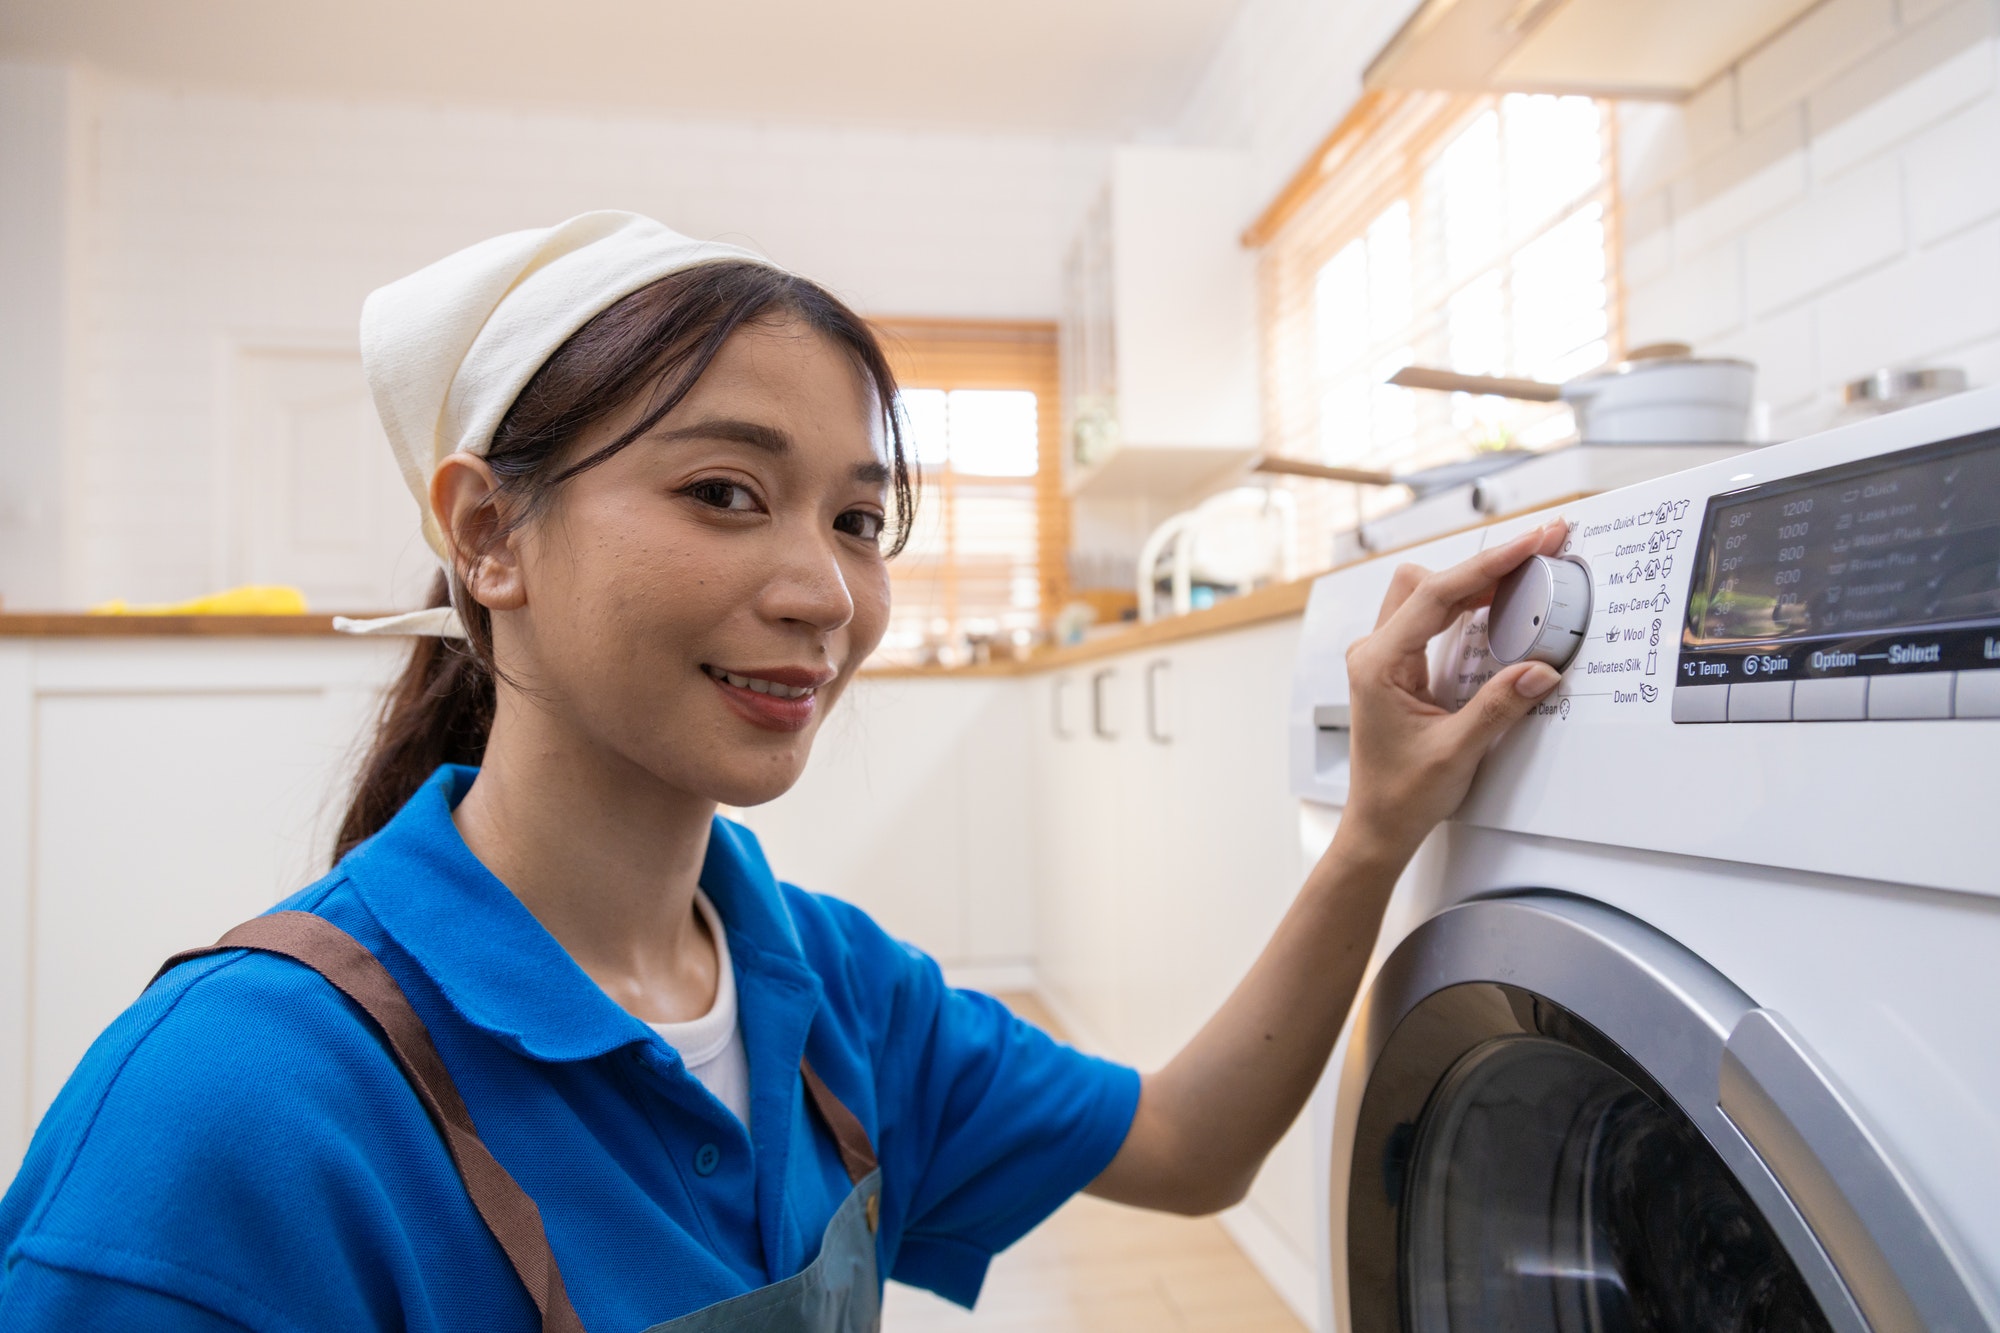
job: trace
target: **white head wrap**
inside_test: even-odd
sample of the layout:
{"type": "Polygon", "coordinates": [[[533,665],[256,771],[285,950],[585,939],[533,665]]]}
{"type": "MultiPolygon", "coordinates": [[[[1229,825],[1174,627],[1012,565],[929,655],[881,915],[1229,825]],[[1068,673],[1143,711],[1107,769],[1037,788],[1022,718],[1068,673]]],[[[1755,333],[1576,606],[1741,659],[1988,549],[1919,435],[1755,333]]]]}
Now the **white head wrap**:
{"type": "MultiPolygon", "coordinates": [[[[638,214],[597,210],[547,228],[510,233],[471,246],[369,294],[361,313],[360,338],[364,369],[379,416],[422,517],[424,537],[442,562],[450,550],[430,511],[429,486],[438,462],[455,451],[485,455],[500,422],[530,378],[572,334],[619,299],[670,273],[717,261],[771,262],[746,248],[688,238],[638,214]]],[[[370,620],[335,619],[335,628],[353,633],[465,635],[451,607],[370,620]]]]}

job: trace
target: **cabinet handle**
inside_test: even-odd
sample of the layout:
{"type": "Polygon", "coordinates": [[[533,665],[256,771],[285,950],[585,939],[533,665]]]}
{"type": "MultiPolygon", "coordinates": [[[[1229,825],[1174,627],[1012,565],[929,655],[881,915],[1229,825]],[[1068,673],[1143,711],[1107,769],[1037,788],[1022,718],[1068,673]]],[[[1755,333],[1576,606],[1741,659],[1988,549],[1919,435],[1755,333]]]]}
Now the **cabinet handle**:
{"type": "Polygon", "coordinates": [[[1073,734],[1065,724],[1067,711],[1065,705],[1069,689],[1072,683],[1071,678],[1066,675],[1055,679],[1051,692],[1051,731],[1056,739],[1066,741],[1073,738],[1073,734]]]}
{"type": "Polygon", "coordinates": [[[1162,691],[1160,685],[1160,676],[1171,669],[1170,659],[1158,659],[1149,664],[1145,673],[1146,689],[1147,727],[1149,738],[1155,742],[1163,745],[1172,743],[1172,736],[1161,721],[1162,691]]]}
{"type": "Polygon", "coordinates": [[[1092,718],[1092,732],[1101,739],[1116,740],[1118,735],[1106,725],[1106,710],[1104,696],[1104,686],[1115,674],[1115,668],[1106,668],[1093,673],[1091,680],[1092,718]]]}

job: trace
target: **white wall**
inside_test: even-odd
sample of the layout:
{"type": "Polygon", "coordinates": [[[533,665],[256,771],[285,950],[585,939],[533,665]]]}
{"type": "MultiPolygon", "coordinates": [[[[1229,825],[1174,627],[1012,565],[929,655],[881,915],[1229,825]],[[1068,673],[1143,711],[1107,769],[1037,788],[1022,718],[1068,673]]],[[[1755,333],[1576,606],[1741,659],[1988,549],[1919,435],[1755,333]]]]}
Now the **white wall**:
{"type": "MultiPolygon", "coordinates": [[[[743,240],[833,287],[869,314],[1051,319],[1057,312],[1060,255],[1104,169],[1105,147],[1089,140],[783,127],[414,104],[312,101],[171,90],[105,77],[87,117],[88,150],[77,156],[86,246],[72,296],[85,315],[84,340],[71,371],[82,381],[82,419],[75,450],[77,539],[69,600],[182,598],[229,579],[227,441],[230,368],[243,350],[350,348],[361,298],[372,288],[481,237],[602,206],[643,210],[693,234],[743,240]]],[[[17,342],[39,337],[43,321],[9,301],[0,311],[0,337],[17,342]]],[[[48,186],[38,185],[0,210],[30,222],[47,210],[48,186]]],[[[29,436],[5,420],[0,450],[29,436]]]]}
{"type": "Polygon", "coordinates": [[[2000,379],[2000,5],[1986,0],[1828,0],[1680,108],[1630,105],[1620,113],[1629,339],[1685,338],[1707,353],[1746,356],[1760,365],[1760,396],[1772,405],[1775,435],[1801,434],[1827,423],[1842,382],[1889,364],[1961,365],[1978,385],[2000,379]]]}
{"type": "Polygon", "coordinates": [[[72,534],[67,444],[76,427],[76,393],[70,351],[77,336],[75,267],[80,259],[83,220],[75,186],[87,81],[70,70],[0,62],[0,598],[21,605],[50,604],[63,598],[64,556],[72,534]]]}
{"type": "Polygon", "coordinates": [[[1245,202],[1245,223],[1255,218],[1332,131],[1362,92],[1361,75],[1368,63],[1417,6],[1413,0],[1247,0],[1182,113],[1176,137],[1185,143],[1248,149],[1252,159],[1250,196],[1245,202]]]}

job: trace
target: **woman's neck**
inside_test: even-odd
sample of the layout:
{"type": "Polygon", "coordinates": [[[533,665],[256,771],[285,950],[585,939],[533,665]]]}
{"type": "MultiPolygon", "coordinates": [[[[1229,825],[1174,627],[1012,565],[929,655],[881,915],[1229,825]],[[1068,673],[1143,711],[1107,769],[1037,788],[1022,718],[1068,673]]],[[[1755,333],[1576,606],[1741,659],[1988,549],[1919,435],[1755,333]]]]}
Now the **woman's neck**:
{"type": "Polygon", "coordinates": [[[707,1014],[714,1001],[718,976],[717,950],[693,902],[707,847],[714,802],[672,790],[623,758],[583,744],[546,712],[502,690],[479,776],[454,813],[454,822],[471,852],[507,886],[593,980],[624,1008],[648,1022],[684,1021],[707,1014]]]}

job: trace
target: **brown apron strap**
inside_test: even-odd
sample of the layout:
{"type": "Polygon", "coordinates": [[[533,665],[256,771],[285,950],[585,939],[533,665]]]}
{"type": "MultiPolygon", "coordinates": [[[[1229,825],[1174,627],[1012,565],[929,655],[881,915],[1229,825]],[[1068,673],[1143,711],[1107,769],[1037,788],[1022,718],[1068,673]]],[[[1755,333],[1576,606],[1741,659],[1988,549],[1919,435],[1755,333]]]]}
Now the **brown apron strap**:
{"type": "Polygon", "coordinates": [[[807,1060],[802,1058],[800,1068],[810,1099],[835,1139],[845,1168],[853,1184],[858,1184],[877,1169],[878,1163],[868,1134],[856,1116],[832,1093],[807,1060]]]}
{"type": "Polygon", "coordinates": [[[257,917],[232,929],[213,946],[183,952],[167,960],[154,979],[184,961],[240,947],[283,955],[313,969],[360,1007],[380,1027],[396,1060],[441,1133],[469,1196],[541,1313],[543,1333],[583,1333],[583,1327],[568,1298],[535,1203],[481,1142],[467,1109],[425,1027],[390,974],[367,948],[324,918],[297,910],[257,917]]]}
{"type": "MultiPolygon", "coordinates": [[[[251,949],[286,956],[316,971],[362,1009],[381,1030],[397,1062],[442,1135],[472,1201],[541,1313],[544,1333],[583,1333],[582,1325],[569,1301],[535,1203],[486,1148],[427,1030],[392,976],[366,947],[322,917],[299,911],[283,911],[252,919],[230,930],[214,945],[178,953],[162,964],[153,981],[185,961],[233,949],[251,949]]],[[[812,1103],[833,1136],[850,1179],[856,1185],[877,1169],[877,1159],[866,1129],[802,1057],[800,1071],[812,1103]]]]}

